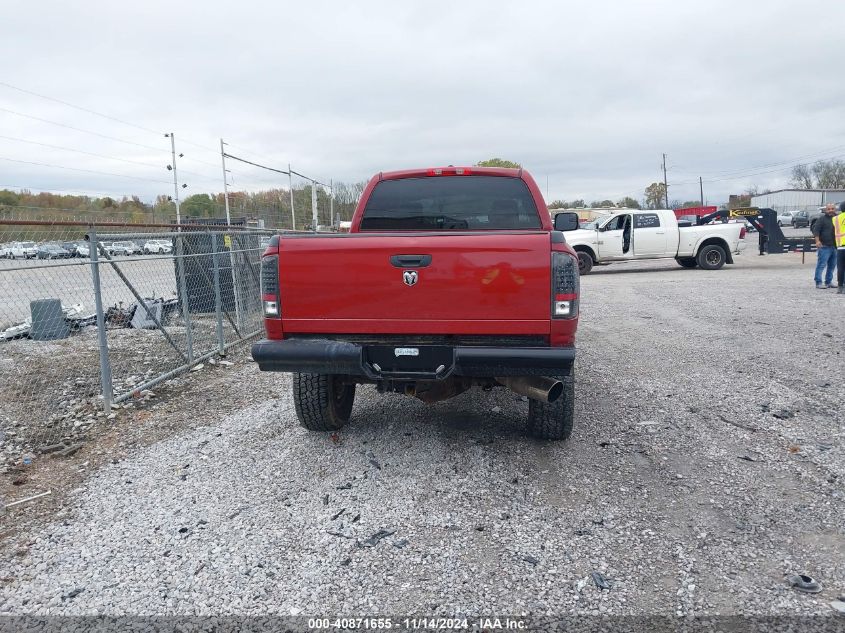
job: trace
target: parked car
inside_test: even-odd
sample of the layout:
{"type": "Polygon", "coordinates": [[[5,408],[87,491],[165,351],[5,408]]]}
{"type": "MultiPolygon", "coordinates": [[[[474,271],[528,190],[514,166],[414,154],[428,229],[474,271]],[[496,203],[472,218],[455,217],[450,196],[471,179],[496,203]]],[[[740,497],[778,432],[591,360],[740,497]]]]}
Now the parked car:
{"type": "Polygon", "coordinates": [[[791,224],[793,228],[801,228],[810,226],[810,214],[806,211],[796,211],[792,216],[791,224]]]}
{"type": "Polygon", "coordinates": [[[780,227],[791,225],[793,217],[793,212],[789,211],[782,211],[777,214],[777,225],[780,227]]]}
{"type": "Polygon", "coordinates": [[[62,248],[69,252],[71,257],[78,257],[78,244],[75,242],[62,242],[60,245],[62,248]]]}
{"type": "Polygon", "coordinates": [[[375,384],[379,390],[411,395],[428,404],[445,400],[474,387],[509,389],[528,398],[527,431],[542,439],[565,440],[573,428],[575,337],[579,312],[578,258],[560,231],[577,229],[577,213],[560,212],[552,222],[538,186],[526,170],[470,167],[447,167],[380,173],[370,180],[357,205],[348,239],[332,235],[287,234],[274,236],[262,258],[260,275],[266,339],[255,344],[251,352],[261,371],[292,372],[293,401],[300,424],[312,431],[338,431],[350,418],[357,384],[375,384]]]}
{"type": "Polygon", "coordinates": [[[12,244],[11,253],[12,259],[16,259],[20,258],[25,259],[31,259],[36,257],[38,248],[34,242],[16,242],[12,244]]]}
{"type": "Polygon", "coordinates": [[[58,244],[48,244],[50,243],[41,245],[37,248],[36,255],[38,259],[63,259],[72,257],[71,253],[58,244]]]}
{"type": "Polygon", "coordinates": [[[108,250],[111,255],[130,255],[139,254],[143,251],[132,241],[117,241],[112,243],[108,250]]]}
{"type": "Polygon", "coordinates": [[[825,207],[820,207],[814,212],[809,215],[809,224],[811,231],[812,231],[816,223],[821,217],[825,212],[825,207]]]}
{"type": "Polygon", "coordinates": [[[170,240],[162,239],[151,239],[146,242],[143,247],[143,252],[147,254],[168,254],[172,252],[173,248],[172,242],[170,240]]]}
{"type": "Polygon", "coordinates": [[[12,256],[12,243],[7,243],[9,244],[4,244],[0,245],[0,259],[11,258],[12,256]]]}
{"type": "Polygon", "coordinates": [[[90,257],[90,245],[86,242],[80,242],[76,244],[76,249],[77,257],[88,258],[90,257]]]}

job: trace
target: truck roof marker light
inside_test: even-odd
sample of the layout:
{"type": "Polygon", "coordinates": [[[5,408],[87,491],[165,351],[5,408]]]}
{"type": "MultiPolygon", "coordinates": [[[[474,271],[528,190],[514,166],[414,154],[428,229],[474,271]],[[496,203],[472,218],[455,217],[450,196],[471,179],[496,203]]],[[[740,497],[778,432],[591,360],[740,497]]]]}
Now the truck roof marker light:
{"type": "Polygon", "coordinates": [[[430,176],[459,175],[472,175],[472,169],[464,167],[460,168],[450,167],[445,168],[432,168],[427,170],[427,175],[430,176]]]}

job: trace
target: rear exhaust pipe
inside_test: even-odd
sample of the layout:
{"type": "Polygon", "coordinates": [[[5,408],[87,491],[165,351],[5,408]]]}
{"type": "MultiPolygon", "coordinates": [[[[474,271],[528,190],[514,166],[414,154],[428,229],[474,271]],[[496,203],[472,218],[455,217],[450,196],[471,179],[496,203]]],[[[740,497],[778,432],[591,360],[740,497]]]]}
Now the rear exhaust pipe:
{"type": "Polygon", "coordinates": [[[496,377],[495,380],[502,385],[508,388],[516,393],[541,402],[552,403],[559,399],[563,392],[564,385],[561,381],[546,377],[540,376],[531,376],[527,377],[496,377]]]}

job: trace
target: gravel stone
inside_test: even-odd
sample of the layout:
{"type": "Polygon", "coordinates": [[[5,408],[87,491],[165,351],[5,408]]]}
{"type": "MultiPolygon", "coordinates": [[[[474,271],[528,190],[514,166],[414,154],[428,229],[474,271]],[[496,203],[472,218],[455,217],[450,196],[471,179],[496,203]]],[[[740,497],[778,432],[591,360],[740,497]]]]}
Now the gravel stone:
{"type": "MultiPolygon", "coordinates": [[[[760,614],[834,615],[830,601],[845,592],[845,492],[845,431],[838,405],[844,398],[842,346],[821,335],[842,319],[844,299],[812,288],[812,256],[803,268],[797,255],[758,257],[752,252],[722,271],[684,270],[671,261],[600,267],[583,279],[575,429],[568,443],[542,443],[523,435],[527,403],[507,390],[472,391],[430,407],[410,398],[360,386],[350,424],[335,437],[304,431],[295,420],[288,376],[260,374],[253,362],[193,374],[177,389],[161,386],[147,428],[125,411],[115,423],[119,429],[157,429],[159,442],[127,448],[115,443],[102,461],[88,467],[60,515],[20,524],[14,536],[5,536],[0,564],[0,614],[309,614],[438,613],[469,616],[480,613],[665,615],[760,614]],[[795,571],[818,579],[826,590],[817,597],[790,590],[783,578],[795,571]],[[613,580],[610,592],[596,587],[592,572],[613,580]],[[384,535],[380,546],[358,547],[384,530],[401,536],[384,535]],[[388,467],[371,468],[364,455],[378,455],[388,467]],[[226,380],[210,384],[216,371],[226,380]]],[[[80,468],[102,441],[97,435],[71,461],[80,468]]],[[[14,522],[32,509],[12,508],[2,518],[14,522]]]]}

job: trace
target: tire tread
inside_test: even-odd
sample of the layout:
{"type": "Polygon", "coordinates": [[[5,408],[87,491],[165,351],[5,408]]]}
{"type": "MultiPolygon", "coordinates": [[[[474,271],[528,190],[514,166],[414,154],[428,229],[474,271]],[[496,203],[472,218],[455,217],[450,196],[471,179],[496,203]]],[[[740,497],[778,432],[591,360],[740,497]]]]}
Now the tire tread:
{"type": "Polygon", "coordinates": [[[569,438],[572,432],[574,423],[574,375],[556,376],[556,378],[564,382],[564,389],[563,394],[556,402],[549,404],[529,399],[528,428],[529,432],[538,439],[551,440],[565,440],[569,438]]]}

